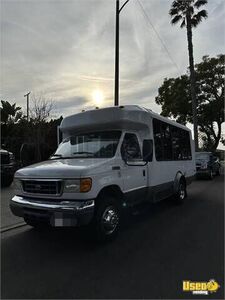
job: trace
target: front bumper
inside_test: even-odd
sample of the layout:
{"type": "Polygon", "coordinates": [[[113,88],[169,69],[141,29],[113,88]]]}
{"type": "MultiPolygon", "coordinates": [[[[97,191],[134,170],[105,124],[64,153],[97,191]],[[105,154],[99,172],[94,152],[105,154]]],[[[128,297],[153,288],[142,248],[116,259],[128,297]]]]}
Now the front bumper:
{"type": "Polygon", "coordinates": [[[85,225],[91,222],[94,215],[95,200],[77,201],[73,201],[63,200],[59,202],[50,201],[49,199],[37,199],[19,196],[14,196],[10,202],[10,208],[13,214],[17,216],[22,217],[34,218],[34,219],[47,222],[54,226],[76,226],[85,225]]]}

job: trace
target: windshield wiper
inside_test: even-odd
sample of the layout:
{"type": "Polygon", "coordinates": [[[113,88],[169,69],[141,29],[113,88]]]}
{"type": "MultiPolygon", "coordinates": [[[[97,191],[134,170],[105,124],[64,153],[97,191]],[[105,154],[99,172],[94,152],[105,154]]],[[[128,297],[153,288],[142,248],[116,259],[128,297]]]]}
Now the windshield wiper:
{"type": "Polygon", "coordinates": [[[52,155],[49,159],[49,160],[64,159],[70,159],[74,157],[65,157],[60,154],[56,154],[52,155]]]}
{"type": "Polygon", "coordinates": [[[95,154],[91,152],[81,151],[79,152],[74,152],[73,155],[80,154],[85,154],[94,156],[95,154]]]}
{"type": "MultiPolygon", "coordinates": [[[[64,156],[61,154],[56,154],[52,155],[49,159],[49,160],[64,159],[72,159],[76,157],[74,156],[72,156],[68,157],[64,156]]],[[[80,152],[74,152],[73,155],[77,155],[76,154],[80,155],[84,154],[87,155],[94,156],[95,154],[91,152],[87,152],[84,151],[80,152]]],[[[85,157],[87,157],[86,155],[85,157]]]]}
{"type": "Polygon", "coordinates": [[[62,155],[60,154],[52,154],[54,155],[50,156],[49,160],[52,160],[62,158],[62,155]]]}

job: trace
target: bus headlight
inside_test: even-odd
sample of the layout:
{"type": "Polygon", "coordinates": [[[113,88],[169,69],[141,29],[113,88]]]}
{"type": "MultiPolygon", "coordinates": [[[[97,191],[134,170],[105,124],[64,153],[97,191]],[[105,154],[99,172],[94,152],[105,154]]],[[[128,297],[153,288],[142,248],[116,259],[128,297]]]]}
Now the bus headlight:
{"type": "Polygon", "coordinates": [[[80,192],[80,180],[76,179],[72,179],[74,180],[65,180],[64,187],[64,192],[69,193],[80,192]]]}
{"type": "Polygon", "coordinates": [[[77,179],[65,180],[64,187],[64,192],[67,193],[77,193],[81,192],[82,193],[89,192],[91,190],[92,184],[92,179],[90,178],[84,178],[80,179],[77,179]]]}

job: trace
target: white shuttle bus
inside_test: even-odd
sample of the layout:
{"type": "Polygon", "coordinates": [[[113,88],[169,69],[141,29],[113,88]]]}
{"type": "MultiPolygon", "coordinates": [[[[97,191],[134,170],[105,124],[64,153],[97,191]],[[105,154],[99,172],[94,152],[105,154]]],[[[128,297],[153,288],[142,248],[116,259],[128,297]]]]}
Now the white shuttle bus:
{"type": "Polygon", "coordinates": [[[89,224],[99,239],[110,239],[115,236],[118,231],[121,219],[121,211],[123,207],[128,207],[145,201],[156,202],[171,196],[178,202],[182,202],[187,195],[186,186],[191,183],[195,173],[194,151],[191,132],[188,128],[139,106],[129,105],[131,106],[112,107],[87,111],[67,117],[63,120],[60,126],[63,139],[55,153],[46,161],[23,168],[17,171],[14,179],[16,194],[11,200],[10,205],[12,212],[17,216],[23,217],[26,223],[35,227],[39,227],[45,224],[56,226],[79,226],[89,224]]]}

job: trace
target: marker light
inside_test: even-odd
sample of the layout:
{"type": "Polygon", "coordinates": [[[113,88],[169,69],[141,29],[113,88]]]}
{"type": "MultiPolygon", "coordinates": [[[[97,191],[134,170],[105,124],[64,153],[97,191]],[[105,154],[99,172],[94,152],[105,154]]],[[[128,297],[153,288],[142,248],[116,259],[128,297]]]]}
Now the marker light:
{"type": "Polygon", "coordinates": [[[85,193],[85,192],[89,192],[91,190],[92,184],[92,179],[90,178],[84,178],[80,180],[80,192],[85,193]]]}

